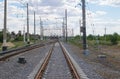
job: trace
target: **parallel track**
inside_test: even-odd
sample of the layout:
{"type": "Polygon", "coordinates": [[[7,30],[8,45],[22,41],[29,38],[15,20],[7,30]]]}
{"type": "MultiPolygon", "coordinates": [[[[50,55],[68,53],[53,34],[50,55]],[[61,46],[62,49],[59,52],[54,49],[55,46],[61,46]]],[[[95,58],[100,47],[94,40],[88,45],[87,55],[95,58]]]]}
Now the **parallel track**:
{"type": "MultiPolygon", "coordinates": [[[[66,60],[70,70],[73,77],[73,79],[80,79],[80,77],[77,71],[72,62],[70,58],[67,54],[65,50],[65,49],[59,41],[59,43],[61,48],[63,52],[64,56],[66,60]]],[[[42,79],[44,73],[47,66],[49,62],[49,60],[53,51],[54,48],[54,44],[53,47],[50,49],[48,54],[45,58],[39,70],[34,79],[42,79]]]]}
{"type": "MultiPolygon", "coordinates": [[[[3,55],[0,55],[0,61],[4,61],[9,58],[15,56],[19,54],[24,53],[27,51],[28,51],[41,47],[45,46],[45,44],[39,44],[31,46],[30,46],[17,50],[7,53],[3,55]],[[15,53],[12,53],[13,52],[15,53]]],[[[46,44],[50,43],[54,43],[53,42],[50,42],[46,43],[46,44]]]]}

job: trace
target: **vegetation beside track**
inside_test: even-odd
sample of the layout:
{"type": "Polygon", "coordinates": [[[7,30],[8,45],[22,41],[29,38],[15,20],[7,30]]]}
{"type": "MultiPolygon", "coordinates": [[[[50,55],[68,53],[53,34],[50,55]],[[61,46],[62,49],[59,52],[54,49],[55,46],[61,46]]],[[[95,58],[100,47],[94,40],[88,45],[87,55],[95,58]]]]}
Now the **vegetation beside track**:
{"type": "Polygon", "coordinates": [[[88,55],[84,55],[83,52],[82,45],[82,41],[80,41],[80,36],[76,36],[71,39],[69,39],[69,43],[72,44],[72,45],[71,49],[74,50],[77,55],[82,58],[87,62],[94,65],[94,66],[97,65],[101,66],[101,68],[96,70],[96,74],[97,73],[101,75],[106,79],[118,79],[120,76],[120,74],[115,72],[115,71],[120,72],[120,35],[114,34],[106,36],[107,37],[105,41],[104,37],[105,38],[104,36],[94,36],[94,37],[89,35],[88,37],[87,35],[87,41],[89,53],[88,55]],[[106,56],[102,58],[99,57],[102,56],[106,56]],[[74,45],[76,46],[78,47],[74,47],[74,45]],[[109,38],[112,37],[114,38],[109,38]],[[109,72],[111,73],[108,73],[109,72]]]}
{"type": "MultiPolygon", "coordinates": [[[[21,47],[22,46],[27,45],[27,43],[24,43],[23,40],[23,34],[22,36],[21,31],[18,31],[18,33],[13,32],[9,33],[11,32],[7,32],[7,41],[8,49],[21,47]]],[[[3,31],[0,31],[0,52],[2,50],[3,36],[3,31]]],[[[30,33],[30,40],[31,44],[34,43],[34,35],[31,35],[30,33]]],[[[38,37],[39,38],[38,34],[37,36],[36,34],[36,39],[35,39],[37,43],[39,41],[38,37]]]]}
{"type": "MultiPolygon", "coordinates": [[[[106,39],[105,41],[104,36],[98,36],[94,37],[96,36],[90,36],[92,35],[87,36],[87,40],[88,48],[90,52],[90,54],[86,57],[85,58],[90,61],[100,63],[104,65],[113,69],[118,70],[120,71],[119,68],[120,70],[120,61],[119,63],[120,59],[120,35],[119,35],[116,33],[110,35],[106,35],[106,39]],[[104,61],[101,59],[97,57],[100,56],[103,55],[105,56],[104,61]]],[[[80,36],[75,36],[74,38],[70,39],[69,38],[69,43],[73,44],[77,46],[81,49],[82,49],[82,41],[80,41],[80,36]]],[[[84,55],[83,56],[84,58],[84,55]]]]}

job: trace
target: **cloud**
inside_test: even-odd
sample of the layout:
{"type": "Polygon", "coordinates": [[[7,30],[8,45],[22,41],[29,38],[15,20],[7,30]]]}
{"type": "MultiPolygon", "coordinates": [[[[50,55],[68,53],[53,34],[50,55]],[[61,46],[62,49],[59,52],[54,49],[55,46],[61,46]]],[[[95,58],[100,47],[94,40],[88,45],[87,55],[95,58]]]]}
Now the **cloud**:
{"type": "Polygon", "coordinates": [[[111,6],[120,7],[120,1],[118,0],[100,0],[100,5],[106,5],[111,6]]]}
{"type": "Polygon", "coordinates": [[[41,1],[40,5],[43,6],[49,6],[56,7],[64,5],[64,4],[63,0],[51,0],[45,1],[47,0],[41,0],[41,1]]]}
{"type": "Polygon", "coordinates": [[[98,3],[98,0],[87,0],[87,2],[94,3],[92,4],[98,3]]]}
{"type": "MultiPolygon", "coordinates": [[[[34,21],[33,12],[36,11],[36,23],[37,33],[41,33],[39,32],[40,27],[39,23],[40,21],[40,17],[42,18],[44,26],[44,28],[53,29],[56,27],[56,22],[58,23],[57,26],[57,28],[61,28],[62,26],[62,20],[65,15],[65,9],[67,9],[68,13],[68,28],[70,29],[74,28],[75,34],[79,34],[79,22],[78,22],[81,17],[82,13],[81,6],[77,5],[79,6],[75,7],[80,1],[80,0],[45,0],[8,0],[8,19],[7,23],[9,31],[15,31],[17,34],[18,30],[23,30],[23,26],[27,27],[26,26],[26,3],[27,1],[29,4],[29,15],[30,29],[30,33],[33,33],[34,23],[33,25],[34,21]],[[59,18],[60,19],[55,19],[55,18],[59,18]],[[24,3],[25,5],[23,5],[24,3]]],[[[102,19],[103,16],[107,15],[107,12],[99,10],[93,12],[93,11],[86,10],[87,18],[87,34],[88,34],[92,33],[92,29],[91,24],[94,24],[94,28],[96,29],[96,33],[98,33],[103,34],[103,30],[105,25],[108,26],[110,26],[110,29],[113,29],[112,25],[113,26],[116,28],[118,28],[120,21],[120,20],[118,20],[115,22],[114,22],[115,20],[111,20],[110,22],[110,19],[106,20],[102,19]]],[[[117,3],[118,5],[120,1],[118,0],[88,0],[88,2],[99,5],[107,5],[112,6],[110,5],[118,6],[117,3]]],[[[1,16],[0,23],[0,29],[4,28],[3,27],[3,22],[4,8],[3,10],[4,3],[2,2],[0,2],[0,18],[1,16]]],[[[49,34],[61,33],[60,31],[56,32],[58,31],[49,30],[49,31],[45,31],[46,36],[48,34],[49,34]],[[48,32],[50,31],[50,33],[48,32]]],[[[109,33],[111,33],[110,31],[109,33]]]]}
{"type": "Polygon", "coordinates": [[[99,15],[105,15],[108,14],[104,11],[96,11],[96,14],[99,15]]]}
{"type": "Polygon", "coordinates": [[[89,0],[87,1],[94,4],[98,4],[104,6],[102,5],[107,6],[120,7],[120,0],[89,0]]]}
{"type": "Polygon", "coordinates": [[[95,31],[95,35],[99,35],[97,34],[102,35],[104,35],[105,31],[104,30],[105,26],[107,29],[107,34],[113,34],[115,32],[120,33],[120,31],[118,30],[120,27],[119,28],[120,22],[120,20],[116,20],[112,19],[106,20],[107,19],[103,20],[102,18],[94,18],[94,20],[92,21],[94,25],[91,25],[88,20],[87,23],[88,21],[87,28],[88,34],[93,34],[93,29],[95,31]]]}

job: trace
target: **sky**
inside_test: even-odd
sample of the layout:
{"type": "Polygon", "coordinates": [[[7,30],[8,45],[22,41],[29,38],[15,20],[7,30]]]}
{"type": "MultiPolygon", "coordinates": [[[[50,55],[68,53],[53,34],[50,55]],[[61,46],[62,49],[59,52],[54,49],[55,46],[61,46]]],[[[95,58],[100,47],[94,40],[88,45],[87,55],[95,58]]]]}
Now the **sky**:
{"type": "MultiPolygon", "coordinates": [[[[79,21],[83,21],[82,20],[81,0],[7,0],[7,28],[9,32],[11,32],[13,31],[17,33],[20,29],[22,32],[24,27],[26,32],[26,26],[27,28],[26,22],[27,24],[26,18],[27,14],[26,13],[26,5],[28,2],[29,6],[29,21],[30,33],[34,33],[34,10],[36,13],[36,28],[37,34],[40,34],[40,16],[43,23],[44,31],[44,35],[62,35],[62,26],[63,18],[65,15],[65,9],[67,9],[68,18],[67,19],[68,31],[68,35],[80,35],[80,28],[79,21]]],[[[86,0],[86,29],[87,35],[91,34],[96,35],[104,35],[105,33],[105,27],[106,29],[106,34],[112,34],[116,31],[119,35],[120,33],[120,0],[86,0]]],[[[0,0],[0,29],[3,29],[4,19],[4,0],[0,0]]]]}

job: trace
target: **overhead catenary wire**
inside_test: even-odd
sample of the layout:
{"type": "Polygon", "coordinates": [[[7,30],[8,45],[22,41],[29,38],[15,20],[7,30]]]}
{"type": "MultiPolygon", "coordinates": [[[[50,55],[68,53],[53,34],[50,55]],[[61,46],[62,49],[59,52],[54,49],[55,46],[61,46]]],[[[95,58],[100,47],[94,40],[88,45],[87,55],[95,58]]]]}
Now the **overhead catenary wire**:
{"type": "MultiPolygon", "coordinates": [[[[91,8],[90,7],[88,1],[86,4],[86,8],[88,9],[87,17],[88,15],[89,22],[91,22],[90,25],[92,27],[92,31],[93,37],[96,33],[95,32],[95,25],[93,21],[93,17],[91,12],[92,12],[91,8]]],[[[94,41],[94,38],[93,39],[94,41]]]]}

